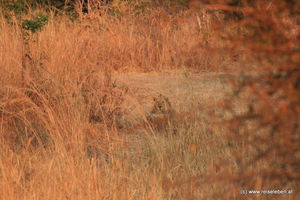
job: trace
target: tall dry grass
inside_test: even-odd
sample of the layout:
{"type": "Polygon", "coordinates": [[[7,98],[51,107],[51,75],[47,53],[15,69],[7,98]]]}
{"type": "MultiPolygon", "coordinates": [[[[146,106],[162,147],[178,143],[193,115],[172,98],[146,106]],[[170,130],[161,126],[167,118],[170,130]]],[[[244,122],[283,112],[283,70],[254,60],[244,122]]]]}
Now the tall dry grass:
{"type": "MultiPolygon", "coordinates": [[[[161,8],[149,9],[142,15],[132,14],[129,6],[121,4],[116,7],[125,15],[99,15],[98,11],[79,16],[78,20],[72,21],[67,16],[51,16],[50,22],[40,31],[34,34],[30,34],[28,40],[24,41],[24,31],[20,28],[18,18],[13,16],[9,24],[2,16],[0,28],[0,156],[0,199],[239,199],[241,186],[250,185],[262,188],[262,175],[256,182],[244,183],[238,181],[244,177],[241,171],[241,163],[235,159],[236,151],[247,153],[248,146],[238,140],[228,140],[226,127],[217,125],[215,115],[210,115],[210,111],[229,118],[232,113],[226,113],[216,107],[219,89],[213,84],[205,86],[217,88],[197,97],[191,88],[183,101],[192,100],[190,107],[183,112],[175,109],[165,112],[154,102],[152,115],[146,112],[135,97],[134,90],[128,86],[119,84],[114,80],[114,76],[129,72],[168,72],[176,69],[195,72],[231,72],[257,69],[258,59],[243,59],[247,48],[230,48],[231,40],[227,40],[228,35],[240,33],[224,23],[222,13],[198,12],[187,10],[171,14],[161,8]],[[131,110],[128,102],[138,109],[139,120],[134,120],[136,113],[131,110]],[[159,115],[153,112],[158,107],[159,115]],[[203,99],[210,99],[202,103],[203,99]]],[[[238,113],[243,113],[244,101],[237,107],[238,113]]],[[[21,17],[29,19],[31,14],[45,11],[33,11],[21,17]]],[[[290,182],[288,186],[295,187],[294,182],[290,182]]],[[[162,107],[169,102],[161,102],[162,107]]],[[[222,85],[227,91],[228,85],[222,85]]],[[[296,199],[295,195],[288,198],[296,199]]],[[[248,196],[254,199],[258,196],[248,196]]]]}
{"type": "MultiPolygon", "coordinates": [[[[176,183],[205,172],[214,162],[222,157],[228,157],[230,153],[216,147],[223,144],[219,135],[212,135],[210,126],[202,119],[200,107],[193,115],[173,113],[154,120],[148,118],[146,113],[140,109],[141,121],[128,123],[121,122],[123,117],[134,118],[128,109],[125,102],[132,94],[130,88],[117,85],[113,79],[113,74],[123,72],[167,71],[173,69],[193,69],[199,71],[219,70],[220,66],[214,65],[215,60],[209,56],[205,49],[201,48],[208,40],[207,34],[200,29],[197,14],[183,13],[174,17],[167,15],[162,9],[152,10],[149,15],[138,17],[131,15],[122,18],[109,16],[86,15],[73,22],[64,16],[57,17],[51,16],[51,20],[41,31],[31,34],[24,41],[24,32],[18,25],[18,19],[13,17],[9,23],[2,17],[1,21],[0,68],[0,131],[1,135],[0,178],[0,199],[157,199],[165,199],[200,198],[203,194],[201,188],[193,184],[177,187],[176,183]],[[215,148],[208,148],[211,143],[215,144],[215,148]]],[[[204,191],[214,191],[208,185],[204,191]]],[[[35,11],[22,18],[30,18],[35,11]]],[[[217,57],[222,64],[225,58],[217,57]]]]}

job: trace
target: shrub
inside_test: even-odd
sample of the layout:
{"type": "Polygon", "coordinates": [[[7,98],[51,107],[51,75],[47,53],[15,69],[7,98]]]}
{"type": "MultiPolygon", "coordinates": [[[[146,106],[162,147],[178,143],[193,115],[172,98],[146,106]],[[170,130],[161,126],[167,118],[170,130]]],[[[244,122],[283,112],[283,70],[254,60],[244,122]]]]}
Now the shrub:
{"type": "Polygon", "coordinates": [[[29,20],[23,20],[22,24],[22,28],[33,33],[34,33],[39,30],[39,32],[42,28],[44,26],[48,23],[49,17],[49,15],[47,14],[37,14],[33,19],[29,20]]]}
{"type": "MultiPolygon", "coordinates": [[[[295,12],[295,7],[299,9],[300,4],[293,1],[276,1],[265,3],[258,1],[252,1],[252,4],[240,4],[243,18],[235,24],[238,29],[244,28],[244,34],[236,34],[238,31],[226,35],[231,39],[230,49],[244,47],[249,53],[248,60],[259,66],[258,70],[251,74],[247,71],[241,70],[246,76],[233,80],[234,93],[224,105],[231,117],[224,119],[229,124],[228,137],[229,145],[234,153],[238,171],[227,179],[236,184],[237,192],[240,188],[249,189],[272,189],[277,188],[286,189],[290,188],[294,189],[299,187],[300,173],[299,169],[300,163],[300,151],[298,147],[300,142],[299,118],[300,108],[300,51],[299,12],[295,12]]],[[[293,197],[299,196],[299,191],[294,191],[293,197]]],[[[227,10],[235,10],[235,7],[226,7],[227,10]]]]}

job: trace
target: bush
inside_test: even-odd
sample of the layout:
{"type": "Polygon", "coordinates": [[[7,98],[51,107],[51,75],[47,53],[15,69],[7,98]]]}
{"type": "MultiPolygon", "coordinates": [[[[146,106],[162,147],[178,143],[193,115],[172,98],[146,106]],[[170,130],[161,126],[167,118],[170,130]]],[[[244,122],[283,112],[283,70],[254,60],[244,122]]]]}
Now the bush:
{"type": "Polygon", "coordinates": [[[47,15],[43,14],[39,14],[37,15],[32,19],[30,20],[24,20],[22,23],[22,28],[33,33],[34,33],[38,30],[40,31],[44,25],[45,26],[48,23],[49,17],[48,13],[47,15]]]}
{"type": "MultiPolygon", "coordinates": [[[[234,93],[223,106],[230,111],[230,119],[224,120],[229,123],[228,138],[228,143],[235,155],[235,161],[237,165],[237,170],[230,180],[235,182],[238,189],[272,189],[277,188],[286,189],[299,187],[300,171],[300,149],[298,148],[300,141],[299,115],[300,111],[300,51],[299,12],[294,9],[299,8],[300,3],[293,1],[274,1],[270,3],[264,3],[260,1],[252,1],[252,4],[237,4],[243,8],[241,21],[237,23],[239,29],[243,28],[245,34],[238,34],[232,33],[227,35],[231,40],[230,48],[245,48],[249,53],[248,60],[259,66],[258,70],[251,74],[247,71],[241,70],[246,75],[238,80],[233,79],[234,93]]],[[[300,191],[294,191],[294,197],[298,196],[300,191]]]]}

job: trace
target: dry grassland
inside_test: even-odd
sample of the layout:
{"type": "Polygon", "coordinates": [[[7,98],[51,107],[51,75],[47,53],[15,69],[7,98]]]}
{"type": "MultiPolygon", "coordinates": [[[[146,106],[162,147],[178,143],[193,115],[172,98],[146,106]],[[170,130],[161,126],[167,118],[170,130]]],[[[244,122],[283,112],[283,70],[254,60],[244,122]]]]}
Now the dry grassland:
{"type": "Polygon", "coordinates": [[[121,18],[103,15],[90,14],[73,21],[64,16],[51,16],[51,21],[40,31],[32,35],[26,44],[23,39],[24,35],[15,18],[10,25],[2,16],[0,22],[0,199],[6,200],[63,199],[156,199],[225,199],[234,194],[236,199],[240,199],[240,183],[224,184],[222,180],[216,181],[217,174],[223,173],[229,180],[239,169],[239,163],[232,159],[234,148],[227,148],[233,144],[224,138],[225,127],[219,126],[215,114],[226,115],[219,112],[218,104],[232,91],[226,79],[228,73],[236,73],[240,66],[248,67],[243,59],[243,54],[238,52],[217,51],[212,47],[222,47],[223,43],[219,37],[213,37],[214,33],[197,13],[187,11],[171,16],[159,9],[155,9],[148,15],[137,17],[130,15],[121,18]],[[224,169],[221,163],[232,166],[224,169]]]}

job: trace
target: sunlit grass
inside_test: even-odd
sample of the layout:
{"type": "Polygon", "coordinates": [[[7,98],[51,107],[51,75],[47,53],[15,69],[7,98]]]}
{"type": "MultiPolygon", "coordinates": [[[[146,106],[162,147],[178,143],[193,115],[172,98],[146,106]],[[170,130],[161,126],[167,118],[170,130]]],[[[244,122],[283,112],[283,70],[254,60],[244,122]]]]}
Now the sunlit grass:
{"type": "MultiPolygon", "coordinates": [[[[64,16],[50,16],[49,22],[42,30],[30,35],[28,41],[24,41],[24,34],[15,17],[9,25],[3,16],[0,21],[0,193],[0,199],[205,199],[222,199],[221,195],[231,192],[226,198],[235,193],[237,198],[240,192],[233,174],[239,170],[239,164],[233,157],[236,150],[243,146],[237,141],[230,141],[225,137],[227,129],[221,125],[218,117],[226,119],[227,113],[222,113],[219,107],[225,97],[231,94],[232,87],[226,80],[227,76],[236,72],[241,65],[247,69],[243,55],[236,59],[236,52],[217,51],[216,49],[226,45],[219,37],[214,37],[215,32],[206,27],[205,31],[199,22],[199,12],[183,11],[177,15],[168,15],[161,9],[157,8],[144,16],[127,15],[122,18],[96,14],[82,15],[75,22],[64,16]],[[162,98],[161,106],[168,106],[167,111],[162,111],[153,99],[162,98]],[[215,179],[221,174],[226,180],[233,180],[231,185],[215,179]]],[[[237,105],[237,111],[242,112],[245,105],[237,105]]]]}

